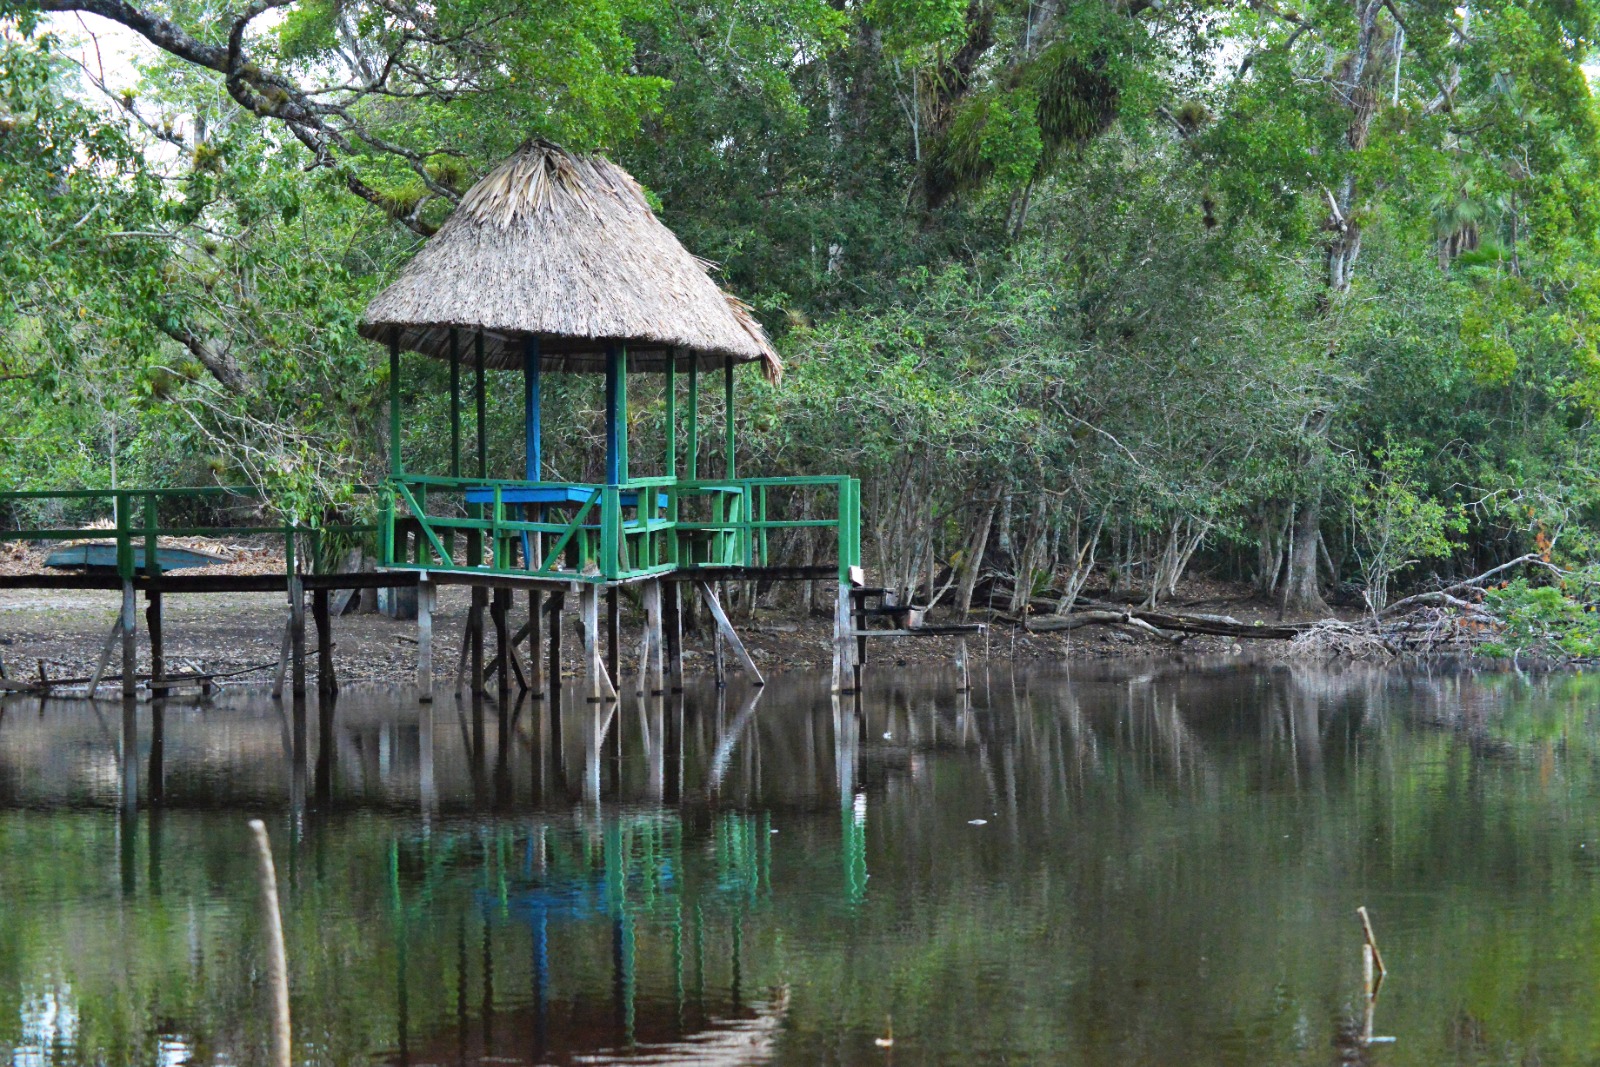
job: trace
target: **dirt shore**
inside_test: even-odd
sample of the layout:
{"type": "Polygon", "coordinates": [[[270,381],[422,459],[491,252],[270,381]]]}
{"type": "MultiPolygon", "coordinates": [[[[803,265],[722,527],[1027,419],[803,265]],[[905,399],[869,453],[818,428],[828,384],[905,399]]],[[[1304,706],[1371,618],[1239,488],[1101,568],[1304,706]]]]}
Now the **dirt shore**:
{"type": "MultiPolygon", "coordinates": [[[[277,660],[287,609],[281,593],[168,595],[164,603],[166,653],[169,672],[230,674],[223,684],[265,684],[277,660]]],[[[52,678],[80,678],[90,675],[118,611],[121,595],[107,591],[26,591],[0,591],[0,656],[9,675],[36,678],[41,668],[52,678]]],[[[1176,645],[1159,638],[1100,625],[1063,633],[1031,633],[997,621],[984,633],[966,638],[975,668],[985,662],[1041,662],[1164,654],[1221,655],[1283,643],[1194,636],[1176,645]]],[[[341,682],[409,683],[415,667],[415,623],[373,614],[349,614],[333,620],[334,664],[341,682]]],[[[765,673],[828,670],[832,651],[831,619],[765,608],[754,615],[738,610],[733,620],[758,667],[765,673]]],[[[1184,611],[1227,613],[1246,622],[1276,618],[1270,606],[1253,600],[1240,588],[1197,581],[1173,603],[1184,611]]],[[[868,653],[872,662],[901,666],[953,664],[959,640],[948,636],[872,640],[868,653]]],[[[468,611],[470,593],[463,587],[445,587],[436,617],[435,662],[445,679],[453,678],[468,611]]],[[[685,632],[685,667],[690,674],[711,672],[710,630],[685,632]]],[[[635,613],[624,609],[622,670],[633,671],[640,621],[635,613]]],[[[569,634],[564,643],[566,675],[580,671],[577,640],[569,634]]],[[[141,614],[139,644],[142,671],[148,667],[148,639],[141,614]]]]}

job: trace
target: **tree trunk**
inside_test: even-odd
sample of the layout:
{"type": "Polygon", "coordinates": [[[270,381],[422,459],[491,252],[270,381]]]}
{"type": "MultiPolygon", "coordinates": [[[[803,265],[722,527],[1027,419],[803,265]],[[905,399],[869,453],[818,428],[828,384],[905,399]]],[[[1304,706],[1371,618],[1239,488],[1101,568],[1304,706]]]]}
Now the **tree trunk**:
{"type": "Polygon", "coordinates": [[[1281,613],[1284,617],[1326,614],[1329,609],[1321,594],[1318,579],[1318,535],[1320,530],[1321,492],[1314,489],[1296,510],[1293,539],[1288,561],[1288,573],[1285,581],[1281,613]]]}

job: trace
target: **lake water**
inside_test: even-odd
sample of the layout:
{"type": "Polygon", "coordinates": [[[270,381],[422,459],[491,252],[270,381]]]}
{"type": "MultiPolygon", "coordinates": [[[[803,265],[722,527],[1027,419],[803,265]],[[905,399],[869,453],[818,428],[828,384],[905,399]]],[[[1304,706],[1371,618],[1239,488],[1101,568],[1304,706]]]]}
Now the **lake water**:
{"type": "Polygon", "coordinates": [[[1419,1064],[1592,1064],[1600,1047],[1600,693],[1594,675],[1517,676],[1226,664],[981,677],[966,698],[942,675],[878,675],[860,698],[837,701],[809,678],[597,709],[580,701],[526,703],[506,714],[445,699],[428,711],[390,691],[353,691],[301,720],[258,695],[228,694],[204,708],[0,702],[0,1051],[13,1065],[265,1063],[264,969],[248,817],[265,818],[277,857],[290,963],[296,1062],[323,1064],[705,1063],[1419,1064]],[[1374,1009],[1375,1033],[1393,1042],[1363,1046],[1360,904],[1369,908],[1390,973],[1374,1009]]]}

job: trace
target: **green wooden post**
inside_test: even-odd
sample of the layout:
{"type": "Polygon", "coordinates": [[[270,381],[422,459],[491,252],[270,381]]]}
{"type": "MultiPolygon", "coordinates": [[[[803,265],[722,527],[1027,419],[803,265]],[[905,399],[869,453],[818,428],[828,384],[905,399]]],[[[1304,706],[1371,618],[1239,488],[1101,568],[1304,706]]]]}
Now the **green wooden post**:
{"type": "Polygon", "coordinates": [[[131,537],[131,495],[121,491],[113,493],[113,501],[116,537],[118,575],[124,581],[130,581],[135,575],[131,537]]]}
{"type": "Polygon", "coordinates": [[[389,420],[391,476],[398,478],[403,472],[401,453],[401,427],[399,378],[400,362],[399,331],[395,330],[391,336],[390,351],[389,398],[389,420]]]}
{"type": "Polygon", "coordinates": [[[698,476],[698,446],[699,382],[697,357],[692,357],[689,367],[689,393],[688,398],[689,418],[686,448],[687,454],[687,481],[696,481],[698,476]]]}
{"type": "Polygon", "coordinates": [[[666,476],[672,478],[677,477],[676,406],[675,353],[674,349],[668,349],[664,372],[665,438],[666,446],[664,466],[666,476]]]}
{"type": "Polygon", "coordinates": [[[145,494],[143,502],[145,553],[145,571],[148,576],[153,577],[159,576],[161,571],[157,556],[157,496],[154,492],[145,494]]]}
{"type": "MultiPolygon", "coordinates": [[[[665,532],[666,561],[677,567],[679,560],[679,549],[676,525],[679,520],[679,496],[676,482],[678,471],[676,385],[675,365],[676,349],[668,348],[664,376],[665,402],[665,433],[666,443],[665,474],[674,481],[667,487],[668,497],[668,510],[667,517],[671,525],[665,532]]],[[[655,514],[653,505],[649,514],[655,514]]]]}
{"type": "Polygon", "coordinates": [[[735,466],[735,451],[736,445],[734,411],[734,361],[729,356],[725,361],[724,372],[726,460],[726,477],[730,480],[736,477],[735,466]]]}
{"type": "Polygon", "coordinates": [[[461,375],[460,356],[457,331],[452,327],[449,334],[450,372],[450,391],[451,457],[450,473],[452,478],[461,478],[461,375]]]}

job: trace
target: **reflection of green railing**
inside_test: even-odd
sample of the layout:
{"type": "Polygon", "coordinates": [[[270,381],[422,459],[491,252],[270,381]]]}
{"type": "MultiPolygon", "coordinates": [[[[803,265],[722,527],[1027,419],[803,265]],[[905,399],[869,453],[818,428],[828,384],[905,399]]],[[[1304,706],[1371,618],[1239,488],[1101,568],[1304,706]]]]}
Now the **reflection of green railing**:
{"type": "Polygon", "coordinates": [[[772,566],[772,532],[812,528],[832,533],[841,579],[860,562],[860,482],[845,476],[750,478],[688,481],[665,477],[632,479],[617,485],[509,481],[406,475],[391,481],[380,526],[383,564],[390,567],[477,574],[489,573],[598,582],[626,580],[694,568],[772,566]],[[786,503],[793,510],[798,500],[802,515],[778,515],[786,503]],[[819,502],[823,517],[811,517],[819,502]]]}
{"type": "Polygon", "coordinates": [[[0,509],[14,510],[20,505],[36,507],[46,503],[77,504],[94,513],[110,509],[111,528],[92,525],[93,519],[70,525],[0,530],[0,541],[72,541],[110,538],[115,542],[117,575],[127,581],[142,572],[152,578],[161,573],[157,550],[160,537],[206,537],[276,535],[283,537],[286,575],[296,574],[296,541],[300,536],[308,539],[313,567],[321,555],[321,541],[329,534],[367,534],[378,529],[370,525],[318,525],[294,524],[239,526],[177,524],[163,525],[162,506],[186,502],[192,504],[225,500],[264,503],[268,498],[255,487],[222,487],[218,486],[151,489],[0,491],[0,509]],[[143,544],[144,566],[137,564],[135,552],[143,544]]]}

